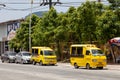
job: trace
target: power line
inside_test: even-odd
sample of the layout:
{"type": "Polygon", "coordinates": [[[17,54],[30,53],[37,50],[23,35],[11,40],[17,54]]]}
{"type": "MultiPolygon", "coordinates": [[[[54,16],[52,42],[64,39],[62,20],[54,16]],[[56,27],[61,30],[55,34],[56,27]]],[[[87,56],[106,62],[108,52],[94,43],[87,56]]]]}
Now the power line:
{"type": "MultiPolygon", "coordinates": [[[[19,11],[25,11],[30,10],[31,8],[21,9],[17,9],[9,7],[3,8],[6,10],[19,11]]],[[[44,9],[49,8],[47,7],[36,6],[32,8],[32,9],[37,9],[37,8],[44,9]],[[42,8],[40,8],[40,7],[41,7],[42,8]]]]}
{"type": "MultiPolygon", "coordinates": [[[[80,6],[81,3],[85,3],[83,1],[77,2],[63,2],[65,3],[59,2],[59,0],[58,1],[49,3],[48,1],[46,2],[35,2],[32,4],[39,4],[39,6],[38,6],[33,7],[33,9],[39,8],[41,6],[49,5],[49,9],[52,5],[54,5],[62,7],[69,7],[73,6],[77,7],[80,6]],[[77,6],[77,5],[78,5],[79,6],[77,6]]],[[[5,5],[5,4],[18,4],[22,5],[23,4],[30,4],[32,3],[24,2],[4,2],[5,8],[4,6],[5,11],[6,10],[10,10],[23,11],[30,10],[32,8],[27,8],[21,9],[13,8],[5,5]]],[[[100,1],[103,2],[108,2],[106,1],[100,1]]],[[[48,0],[51,1],[53,0],[48,0]]],[[[44,1],[45,0],[43,0],[43,1],[44,1]]],[[[1,5],[1,4],[0,3],[0,5],[1,5]]]]}

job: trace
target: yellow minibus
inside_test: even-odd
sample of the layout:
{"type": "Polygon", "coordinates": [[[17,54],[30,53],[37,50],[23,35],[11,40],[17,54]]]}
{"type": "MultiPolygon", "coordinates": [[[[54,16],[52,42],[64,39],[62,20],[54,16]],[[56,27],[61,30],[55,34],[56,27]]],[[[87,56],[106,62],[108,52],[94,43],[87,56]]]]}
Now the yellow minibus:
{"type": "Polygon", "coordinates": [[[70,46],[70,61],[72,65],[76,68],[82,67],[86,67],[87,69],[94,68],[103,69],[103,67],[105,67],[107,62],[106,61],[106,56],[105,55],[100,48],[97,47],[93,44],[74,44],[70,46]]]}

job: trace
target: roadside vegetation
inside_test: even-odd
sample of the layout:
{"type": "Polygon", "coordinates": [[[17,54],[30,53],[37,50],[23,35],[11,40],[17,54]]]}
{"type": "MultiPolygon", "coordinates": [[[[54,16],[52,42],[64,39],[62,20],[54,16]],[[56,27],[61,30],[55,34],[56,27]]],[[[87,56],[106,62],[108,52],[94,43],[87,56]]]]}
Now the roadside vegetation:
{"type": "MultiPolygon", "coordinates": [[[[69,46],[74,43],[80,43],[78,44],[85,43],[94,43],[99,45],[103,45],[111,39],[111,38],[120,36],[120,9],[119,7],[120,5],[114,5],[115,3],[110,0],[109,0],[111,3],[111,5],[106,5],[96,2],[90,2],[88,1],[84,3],[77,8],[73,7],[70,7],[67,12],[63,13],[59,13],[53,8],[47,12],[41,17],[37,17],[39,16],[33,14],[31,20],[32,18],[32,24],[31,22],[32,30],[31,34],[32,42],[32,46],[49,46],[53,48],[56,52],[58,56],[59,59],[62,60],[70,57],[67,55],[69,52],[69,46]]],[[[27,17],[21,24],[21,26],[17,31],[16,37],[9,42],[10,47],[13,48],[19,49],[21,48],[27,50],[28,50],[29,46],[29,23],[30,17],[27,17]]],[[[113,1],[115,0],[111,0],[113,1]]]]}

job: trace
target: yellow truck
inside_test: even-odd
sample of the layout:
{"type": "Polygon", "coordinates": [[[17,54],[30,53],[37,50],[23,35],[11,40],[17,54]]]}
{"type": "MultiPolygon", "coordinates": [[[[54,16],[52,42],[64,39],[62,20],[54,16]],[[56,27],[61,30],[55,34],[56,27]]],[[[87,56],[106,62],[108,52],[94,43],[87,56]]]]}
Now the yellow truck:
{"type": "Polygon", "coordinates": [[[35,65],[37,63],[39,63],[41,65],[49,65],[47,64],[51,65],[55,65],[57,63],[57,59],[54,51],[49,47],[32,47],[32,53],[31,62],[35,65]]]}
{"type": "Polygon", "coordinates": [[[100,48],[98,48],[93,44],[74,44],[70,46],[70,59],[71,65],[72,65],[76,68],[82,67],[86,67],[87,69],[94,68],[103,69],[103,67],[105,67],[107,63],[106,60],[106,56],[105,55],[100,48]]]}

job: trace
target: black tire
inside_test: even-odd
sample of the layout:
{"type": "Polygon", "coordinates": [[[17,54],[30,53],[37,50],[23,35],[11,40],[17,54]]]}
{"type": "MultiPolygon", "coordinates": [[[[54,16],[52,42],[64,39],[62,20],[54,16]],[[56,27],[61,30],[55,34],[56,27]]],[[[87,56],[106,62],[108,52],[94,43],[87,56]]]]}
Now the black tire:
{"type": "Polygon", "coordinates": [[[36,65],[36,63],[33,59],[32,64],[35,65],[36,65]]]}
{"type": "Polygon", "coordinates": [[[57,64],[52,64],[50,65],[55,66],[57,64]]]}
{"type": "Polygon", "coordinates": [[[2,63],[4,63],[4,60],[2,60],[2,63]]]}
{"type": "Polygon", "coordinates": [[[43,66],[43,62],[41,60],[39,63],[40,66],[43,66]]]}
{"type": "Polygon", "coordinates": [[[103,67],[98,67],[98,69],[103,69],[103,67]]]}
{"type": "Polygon", "coordinates": [[[117,63],[120,63],[120,60],[118,60],[117,63]]]}
{"type": "Polygon", "coordinates": [[[20,62],[22,64],[24,64],[23,58],[20,62]]]}
{"type": "Polygon", "coordinates": [[[76,69],[80,68],[79,67],[76,62],[74,65],[75,70],[76,69]]]}
{"type": "Polygon", "coordinates": [[[88,62],[86,65],[86,69],[91,69],[90,64],[88,62]]]}
{"type": "Polygon", "coordinates": [[[7,59],[7,63],[10,63],[10,59],[7,59]]]}
{"type": "Polygon", "coordinates": [[[15,63],[18,64],[17,60],[15,60],[15,63]]]}

